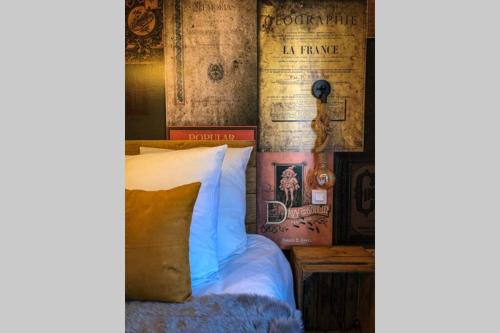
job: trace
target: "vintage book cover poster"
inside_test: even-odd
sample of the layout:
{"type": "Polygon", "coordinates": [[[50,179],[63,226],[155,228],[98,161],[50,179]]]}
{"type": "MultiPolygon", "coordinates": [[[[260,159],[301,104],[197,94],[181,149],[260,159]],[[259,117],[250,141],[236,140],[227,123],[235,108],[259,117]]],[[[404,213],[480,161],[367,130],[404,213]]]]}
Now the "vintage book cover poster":
{"type": "Polygon", "coordinates": [[[207,141],[218,140],[228,141],[237,140],[245,140],[256,141],[257,139],[256,134],[257,130],[256,126],[208,126],[202,127],[180,126],[169,126],[167,129],[167,140],[203,140],[207,141]]]}
{"type": "MultiPolygon", "coordinates": [[[[262,152],[257,154],[257,232],[271,239],[284,250],[292,246],[323,245],[332,245],[332,223],[333,189],[328,190],[326,204],[312,204],[312,190],[317,188],[311,179],[311,173],[314,168],[314,157],[312,153],[305,152],[301,153],[277,152],[262,152]]],[[[329,153],[329,168],[333,169],[333,153],[329,153]]]]}
{"type": "Polygon", "coordinates": [[[164,59],[163,28],[163,0],[125,0],[125,59],[126,63],[155,63],[159,62],[163,63],[164,59]]]}
{"type": "Polygon", "coordinates": [[[278,0],[261,0],[259,12],[259,60],[260,82],[259,91],[260,151],[308,151],[314,146],[315,135],[311,127],[311,121],[316,117],[317,101],[311,94],[311,87],[316,80],[323,79],[329,81],[333,90],[328,99],[328,111],[330,115],[333,139],[329,148],[338,151],[363,151],[366,44],[367,28],[366,29],[367,0],[308,0],[304,1],[278,0]]]}
{"type": "Polygon", "coordinates": [[[233,0],[174,0],[166,2],[165,25],[167,39],[166,62],[167,124],[172,126],[243,125],[256,125],[258,117],[257,82],[257,2],[233,0]]]}

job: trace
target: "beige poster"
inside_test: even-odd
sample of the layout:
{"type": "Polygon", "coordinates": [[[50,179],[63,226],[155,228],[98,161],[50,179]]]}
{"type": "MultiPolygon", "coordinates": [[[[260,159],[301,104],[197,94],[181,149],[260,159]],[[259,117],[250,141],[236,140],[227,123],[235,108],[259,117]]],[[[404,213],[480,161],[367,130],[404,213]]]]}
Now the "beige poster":
{"type": "Polygon", "coordinates": [[[366,20],[367,4],[366,0],[313,0],[295,1],[261,0],[259,16],[259,65],[260,77],[259,102],[260,140],[259,147],[261,151],[308,151],[314,146],[315,134],[311,127],[311,122],[316,116],[317,100],[311,95],[311,87],[316,80],[323,79],[329,81],[332,87],[332,92],[328,99],[328,107],[333,135],[332,147],[336,151],[363,151],[366,35],[366,20]]]}
{"type": "Polygon", "coordinates": [[[244,125],[256,125],[258,116],[257,83],[257,3],[252,1],[226,0],[172,0],[166,2],[165,17],[166,41],[167,41],[166,56],[167,126],[244,125]]]}

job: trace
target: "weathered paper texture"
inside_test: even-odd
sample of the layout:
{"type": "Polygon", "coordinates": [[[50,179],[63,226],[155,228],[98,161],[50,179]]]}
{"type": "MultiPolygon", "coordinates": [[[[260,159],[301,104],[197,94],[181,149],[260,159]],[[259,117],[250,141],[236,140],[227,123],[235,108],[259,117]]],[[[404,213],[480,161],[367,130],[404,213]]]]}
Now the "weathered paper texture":
{"type": "Polygon", "coordinates": [[[328,98],[328,110],[330,115],[333,138],[332,145],[328,148],[338,151],[363,151],[366,35],[366,16],[367,4],[366,0],[335,0],[325,1],[315,0],[295,1],[261,0],[259,15],[259,58],[260,86],[259,91],[260,151],[307,151],[313,149],[315,137],[311,124],[316,115],[317,101],[312,95],[311,90],[312,85],[316,80],[324,79],[330,82],[333,91],[328,98]]]}
{"type": "Polygon", "coordinates": [[[228,0],[172,0],[167,2],[165,11],[167,40],[166,65],[167,121],[169,126],[243,125],[256,125],[258,116],[257,107],[257,29],[256,25],[257,3],[250,1],[228,0]]]}

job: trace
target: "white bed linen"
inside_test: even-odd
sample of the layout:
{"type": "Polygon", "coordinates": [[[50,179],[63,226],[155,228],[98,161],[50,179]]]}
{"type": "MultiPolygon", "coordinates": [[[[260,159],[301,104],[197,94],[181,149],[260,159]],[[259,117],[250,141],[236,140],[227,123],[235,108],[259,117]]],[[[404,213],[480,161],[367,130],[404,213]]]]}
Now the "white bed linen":
{"type": "Polygon", "coordinates": [[[230,258],[225,262],[219,265],[219,278],[197,286],[193,286],[193,296],[200,296],[210,294],[255,294],[268,296],[285,302],[295,309],[295,303],[293,291],[293,278],[290,265],[281,250],[275,243],[264,236],[249,234],[247,238],[247,248],[245,252],[230,258]]]}

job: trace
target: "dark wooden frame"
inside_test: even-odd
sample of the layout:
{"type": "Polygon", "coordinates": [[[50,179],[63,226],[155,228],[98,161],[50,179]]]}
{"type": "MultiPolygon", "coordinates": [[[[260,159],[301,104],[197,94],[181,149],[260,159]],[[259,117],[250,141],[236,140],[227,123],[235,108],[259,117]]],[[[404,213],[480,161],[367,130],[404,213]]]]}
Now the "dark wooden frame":
{"type": "Polygon", "coordinates": [[[369,164],[374,165],[374,159],[364,154],[354,154],[336,154],[334,169],[337,177],[337,181],[334,188],[334,238],[334,245],[362,245],[370,248],[375,246],[375,234],[370,236],[362,235],[354,235],[350,232],[351,224],[351,207],[354,203],[351,199],[351,194],[354,189],[355,184],[352,184],[352,167],[357,164],[369,164]]]}

